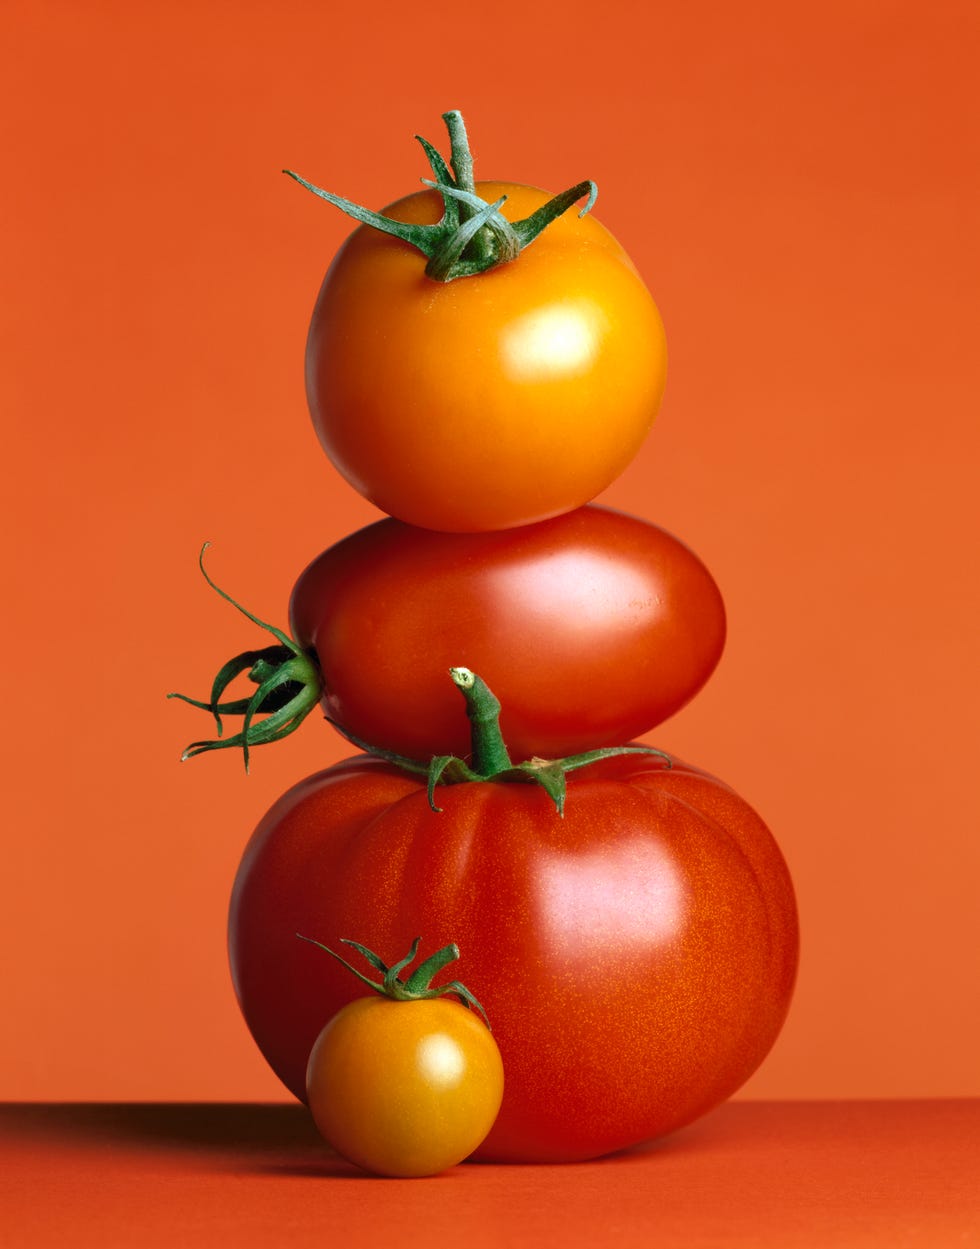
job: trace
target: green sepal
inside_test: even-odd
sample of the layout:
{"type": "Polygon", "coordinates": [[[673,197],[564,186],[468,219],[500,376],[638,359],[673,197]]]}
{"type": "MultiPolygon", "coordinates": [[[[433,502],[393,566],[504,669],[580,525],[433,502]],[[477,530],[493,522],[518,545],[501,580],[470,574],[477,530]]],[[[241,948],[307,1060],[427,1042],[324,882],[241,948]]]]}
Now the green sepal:
{"type": "MultiPolygon", "coordinates": [[[[346,944],[357,950],[369,963],[384,975],[388,972],[388,968],[380,958],[372,951],[366,947],[354,941],[342,939],[344,944],[346,944]]],[[[368,981],[373,987],[377,987],[373,981],[368,981]]],[[[358,976],[361,973],[355,972],[358,976]]]]}
{"type": "Polygon", "coordinates": [[[399,238],[415,247],[426,255],[430,255],[436,244],[444,238],[444,232],[440,225],[424,225],[416,223],[405,223],[365,208],[354,202],[318,187],[293,171],[286,168],[283,172],[315,195],[333,205],[358,222],[399,238]]]}
{"type": "Polygon", "coordinates": [[[560,762],[565,772],[575,770],[605,759],[632,754],[643,754],[657,756],[664,761],[668,769],[672,767],[672,759],[670,755],[663,751],[656,748],[639,745],[633,746],[626,746],[601,748],[564,758],[560,762]]]}
{"type": "Polygon", "coordinates": [[[431,985],[432,978],[449,964],[459,958],[459,949],[454,943],[445,946],[422,962],[408,980],[402,980],[398,974],[411,964],[416,957],[421,941],[420,936],[415,939],[408,954],[389,967],[378,955],[358,942],[342,938],[341,942],[360,953],[371,966],[381,973],[382,980],[378,982],[365,975],[339,954],[315,939],[296,933],[297,937],[328,953],[350,971],[364,984],[380,995],[401,1002],[424,1000],[450,995],[458,997],[462,1004],[478,1011],[489,1029],[490,1024],[484,1009],[476,997],[457,980],[436,986],[431,985]]]}
{"type": "MultiPolygon", "coordinates": [[[[587,202],[578,215],[581,217],[587,214],[595,202],[599,190],[594,182],[588,180],[582,182],[549,200],[528,217],[511,223],[498,212],[487,221],[487,225],[494,233],[496,241],[502,249],[498,263],[503,263],[516,257],[520,251],[536,239],[548,225],[562,215],[580,199],[587,196],[587,202]]],[[[423,178],[424,184],[442,193],[444,201],[449,197],[467,204],[476,211],[484,210],[486,203],[477,194],[423,178]]]]}
{"type": "Polygon", "coordinates": [[[459,226],[447,240],[443,247],[431,255],[425,269],[426,276],[442,282],[447,282],[461,276],[472,276],[493,266],[476,260],[467,262],[463,258],[463,254],[470,242],[475,239],[481,229],[489,224],[507,198],[503,196],[492,204],[484,203],[480,211],[459,226]]]}
{"type": "Polygon", "coordinates": [[[538,784],[544,789],[553,802],[559,815],[563,817],[566,795],[565,769],[562,761],[553,761],[545,762],[532,760],[518,765],[518,770],[538,784]]]}
{"type": "MultiPolygon", "coordinates": [[[[215,719],[217,737],[223,736],[222,715],[245,715],[255,698],[233,700],[222,704],[220,700],[226,688],[236,677],[245,672],[258,684],[262,684],[274,668],[291,657],[292,653],[287,647],[277,646],[242,653],[226,663],[219,671],[213,683],[210,700],[205,702],[179,693],[170,693],[168,698],[176,698],[200,709],[210,711],[215,719]]],[[[279,710],[293,696],[281,690],[270,695],[258,710],[265,711],[279,710]]]]}
{"type": "Polygon", "coordinates": [[[433,757],[428,769],[427,795],[430,807],[436,813],[441,813],[443,809],[435,804],[435,789],[438,784],[452,784],[478,781],[486,778],[472,770],[462,758],[451,755],[433,757]]]}
{"type": "Polygon", "coordinates": [[[414,961],[421,941],[421,937],[415,939],[407,955],[391,965],[384,972],[383,989],[387,995],[395,997],[399,1000],[407,1000],[406,987],[397,974],[414,961]]]}
{"type": "Polygon", "coordinates": [[[639,745],[600,748],[559,759],[536,758],[515,764],[511,760],[500,732],[499,718],[502,705],[481,677],[464,667],[452,667],[449,675],[464,698],[471,727],[472,757],[470,762],[451,754],[437,755],[427,764],[378,748],[354,736],[334,721],[330,721],[338,732],[359,749],[409,772],[427,777],[427,798],[433,812],[442,814],[443,808],[436,804],[436,789],[440,785],[480,782],[532,782],[543,788],[553,802],[559,817],[564,817],[567,793],[566,774],[603,760],[624,755],[641,754],[657,756],[670,768],[673,763],[669,755],[656,748],[639,745]]]}
{"type": "Polygon", "coordinates": [[[274,637],[277,645],[258,650],[243,652],[222,666],[213,681],[209,701],[199,700],[176,692],[166,695],[212,713],[216,724],[216,738],[192,742],[180,756],[183,761],[217,749],[242,748],[246,773],[249,769],[251,747],[278,741],[294,732],[321,700],[322,680],[316,661],[287,634],[263,621],[241,605],[211,579],[204,565],[204,555],[210,544],[205,542],[199,554],[199,568],[209,586],[247,618],[274,637]],[[258,687],[252,697],[222,702],[221,698],[228,686],[243,673],[258,687]],[[242,716],[241,731],[230,737],[224,738],[222,716],[242,716]]]}
{"type": "MultiPolygon", "coordinates": [[[[235,704],[225,705],[225,713],[230,714],[227,707],[244,705],[242,729],[232,737],[200,740],[190,743],[181,754],[182,761],[219,749],[242,748],[245,770],[249,772],[251,747],[281,740],[296,730],[319,700],[319,696],[311,697],[310,688],[296,673],[306,671],[305,665],[294,665],[296,661],[291,661],[278,669],[268,680],[261,684],[250,700],[238,700],[235,704]],[[256,721],[254,716],[268,709],[270,702],[279,704],[278,709],[256,721]]],[[[214,705],[196,704],[214,712],[214,705]]]]}
{"type": "MultiPolygon", "coordinates": [[[[437,190],[442,194],[444,202],[457,201],[467,204],[473,209],[476,215],[472,220],[478,220],[492,233],[496,252],[495,264],[502,264],[518,258],[522,245],[519,236],[512,225],[499,211],[507,197],[502,195],[491,207],[494,211],[487,215],[487,202],[474,193],[467,192],[453,186],[423,179],[423,184],[437,190]]],[[[426,270],[427,275],[439,279],[431,261],[426,270]]]]}
{"type": "Polygon", "coordinates": [[[588,214],[597,197],[597,185],[588,179],[555,196],[525,219],[511,223],[498,212],[505,197],[490,205],[476,194],[469,142],[461,114],[455,110],[443,114],[451,142],[450,165],[426,139],[415,135],[424,150],[435,180],[421,180],[441,194],[444,212],[440,221],[433,225],[401,222],[315,185],[290,169],[282,172],[359,223],[399,238],[426,256],[425,275],[442,283],[479,274],[516,259],[522,250],[533,242],[550,223],[585,196],[586,202],[578,216],[588,214]]]}
{"type": "Polygon", "coordinates": [[[596,200],[598,193],[597,185],[592,180],[586,180],[554,197],[528,217],[512,224],[512,228],[517,236],[521,248],[528,246],[553,221],[562,215],[580,199],[587,195],[586,203],[579,213],[579,218],[583,217],[590,211],[596,200]]]}
{"type": "Polygon", "coordinates": [[[459,226],[460,220],[459,203],[448,192],[447,188],[454,186],[453,176],[441,154],[430,142],[420,135],[414,136],[425,152],[436,182],[428,184],[438,189],[442,197],[444,213],[440,223],[441,228],[454,230],[459,226]]]}

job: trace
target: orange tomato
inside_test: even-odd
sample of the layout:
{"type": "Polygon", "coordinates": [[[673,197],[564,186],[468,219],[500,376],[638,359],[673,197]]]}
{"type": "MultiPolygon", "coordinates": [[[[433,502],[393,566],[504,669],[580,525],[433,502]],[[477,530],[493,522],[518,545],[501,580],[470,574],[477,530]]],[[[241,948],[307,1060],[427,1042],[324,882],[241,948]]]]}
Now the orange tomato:
{"type": "Polygon", "coordinates": [[[340,1155],[364,1169],[387,1176],[414,1177],[437,1174],[461,1162],[483,1141],[495,1120],[502,1098],[504,1077],[500,1053],[490,1031],[476,1014],[457,1002],[442,998],[401,1002],[383,997],[361,997],[350,1003],[329,1021],[314,1045],[307,1068],[307,1097],[318,1130],[340,1155]]]}
{"type": "MultiPolygon", "coordinates": [[[[657,413],[665,381],[666,350],[663,326],[655,303],[623,248],[596,219],[570,211],[556,220],[514,260],[486,272],[443,283],[424,276],[425,258],[409,244],[364,225],[355,230],[339,251],[325,277],[312,316],[306,351],[307,396],[316,432],[326,452],[344,478],[382,510],[413,525],[448,531],[487,531],[523,525],[567,512],[590,501],[619,475],[636,454],[657,413]]],[[[489,202],[508,196],[502,212],[512,221],[528,216],[550,197],[535,187],[483,181],[476,192],[489,202]]],[[[385,213],[402,221],[436,223],[443,207],[436,191],[424,191],[395,202],[385,213]]]]}

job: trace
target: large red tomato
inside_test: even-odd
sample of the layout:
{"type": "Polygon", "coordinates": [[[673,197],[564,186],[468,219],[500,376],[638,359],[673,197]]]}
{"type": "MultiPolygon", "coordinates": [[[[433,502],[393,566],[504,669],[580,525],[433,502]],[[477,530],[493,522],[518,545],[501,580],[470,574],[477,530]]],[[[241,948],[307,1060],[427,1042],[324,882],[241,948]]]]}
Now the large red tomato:
{"type": "Polygon", "coordinates": [[[569,774],[564,818],[538,785],[500,780],[438,786],[439,814],[428,804],[424,780],[376,759],[356,758],[306,779],[281,798],[263,819],[247,847],[232,893],[229,937],[234,984],[247,1023],[269,1064],[300,1099],[309,1052],[326,1021],[362,991],[349,973],[295,933],[331,945],[352,935],[379,953],[402,951],[420,934],[428,947],[456,942],[465,953],[465,983],[486,1009],[503,1058],[507,1084],[498,1120],[477,1156],[512,1161],[561,1161],[598,1156],[668,1132],[712,1108],[739,1087],[765,1057],[783,1022],[793,986],[797,955],[797,922],[792,886],[780,852],[759,816],[727,786],[694,768],[646,755],[611,758],[569,774]]]}
{"type": "Polygon", "coordinates": [[[725,613],[719,589],[700,559],[668,532],[638,519],[593,505],[533,526],[493,533],[458,535],[428,531],[387,519],[361,530],[319,555],[297,580],[290,607],[293,637],[316,654],[323,679],[325,712],[355,738],[414,759],[469,751],[466,723],[446,670],[462,664],[480,673],[502,701],[502,733],[514,757],[556,757],[631,740],[672,715],[700,689],[717,664],[725,639],[725,613]]]}
{"type": "MultiPolygon", "coordinates": [[[[487,272],[444,283],[425,276],[425,258],[406,243],[365,224],[344,243],[325,276],[312,316],[306,351],[306,387],[314,428],[329,458],[351,484],[384,511],[412,524],[453,531],[494,530],[534,522],[584,505],[614,481],[635,456],[657,413],[665,381],[666,350],[663,326],[654,302],[624,249],[596,219],[570,212],[551,223],[519,257],[487,272]]],[[[476,191],[488,204],[505,195],[504,216],[513,221],[530,216],[549,200],[547,193],[528,186],[493,182],[476,184],[476,191]]],[[[436,223],[444,210],[439,194],[427,190],[400,200],[384,211],[401,222],[436,223]]]]}

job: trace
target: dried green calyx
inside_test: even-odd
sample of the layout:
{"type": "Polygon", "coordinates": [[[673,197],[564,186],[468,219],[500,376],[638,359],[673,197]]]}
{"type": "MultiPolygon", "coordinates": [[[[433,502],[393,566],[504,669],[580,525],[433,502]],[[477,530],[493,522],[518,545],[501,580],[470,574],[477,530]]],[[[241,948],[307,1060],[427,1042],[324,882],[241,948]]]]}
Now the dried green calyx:
{"type": "Polygon", "coordinates": [[[340,955],[318,941],[298,933],[297,937],[314,945],[328,953],[355,975],[360,981],[379,994],[395,1001],[406,1002],[435,998],[450,995],[457,997],[462,1004],[479,1012],[489,1029],[490,1025],[483,1007],[472,993],[457,980],[434,986],[430,983],[434,976],[460,957],[460,950],[454,943],[445,946],[427,958],[404,980],[399,976],[416,958],[421,938],[415,939],[409,952],[405,957],[390,966],[386,965],[377,954],[357,942],[342,938],[341,942],[360,953],[371,966],[381,973],[382,981],[375,981],[360,971],[340,955]]]}
{"type": "Polygon", "coordinates": [[[443,115],[449,134],[451,149],[449,165],[428,140],[416,135],[427,156],[434,179],[422,179],[423,183],[439,192],[443,202],[443,218],[435,225],[408,224],[365,208],[345,198],[319,188],[289,169],[283,172],[355,220],[396,237],[418,249],[427,259],[425,274],[436,281],[447,282],[486,271],[515,259],[547,226],[585,196],[587,200],[579,215],[584,216],[593,206],[598,192],[595,183],[587,179],[554,197],[527,218],[511,223],[500,213],[506,195],[490,204],[477,194],[467,133],[461,114],[454,110],[443,115]]]}
{"type": "Polygon", "coordinates": [[[205,542],[199,556],[199,567],[208,585],[246,617],[277,639],[277,645],[241,653],[225,663],[214,678],[209,701],[199,700],[180,693],[170,693],[166,697],[179,699],[212,714],[216,724],[216,738],[192,742],[182,753],[182,761],[217,749],[241,748],[248,772],[250,747],[280,740],[294,732],[320,701],[322,681],[315,659],[301,648],[288,634],[262,621],[212,581],[204,565],[204,554],[210,544],[205,542]],[[221,702],[225,691],[240,674],[245,674],[258,687],[250,697],[221,702]],[[223,736],[223,716],[242,716],[242,730],[227,738],[223,736]]]}

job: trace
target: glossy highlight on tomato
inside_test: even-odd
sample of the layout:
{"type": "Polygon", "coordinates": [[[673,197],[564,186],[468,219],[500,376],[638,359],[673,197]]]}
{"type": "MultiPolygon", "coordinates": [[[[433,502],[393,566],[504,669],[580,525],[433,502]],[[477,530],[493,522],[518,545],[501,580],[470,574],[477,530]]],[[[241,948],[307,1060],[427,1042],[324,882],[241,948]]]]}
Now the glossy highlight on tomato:
{"type": "Polygon", "coordinates": [[[427,801],[425,780],[372,757],[355,758],[307,778],[284,795],[261,821],[246,849],[233,890],[229,922],[229,949],[235,989],[247,1024],[270,1066],[297,1097],[304,1098],[307,1057],[325,1022],[359,993],[348,972],[292,934],[312,931],[328,946],[354,931],[374,950],[404,949],[420,931],[434,943],[457,941],[466,952],[466,983],[490,1017],[507,1075],[500,1114],[476,1157],[514,1161],[566,1161],[599,1156],[669,1132],[713,1108],[742,1084],[766,1056],[786,1015],[795,976],[798,941],[793,889],[780,852],[760,817],[728,786],[693,767],[651,755],[624,755],[570,773],[563,819],[545,790],[534,784],[499,781],[439,785],[437,814],[427,801]]]}
{"type": "Polygon", "coordinates": [[[355,737],[374,746],[426,761],[434,754],[468,754],[468,728],[446,671],[463,664],[484,676],[503,704],[501,724],[505,741],[514,757],[557,757],[627,741],[656,726],[692,698],[714,670],[725,643],[725,612],[720,592],[704,564],[689,549],[661,528],[610,509],[590,506],[533,526],[487,534],[456,535],[418,529],[389,519],[364,528],[321,553],[298,578],[289,608],[294,638],[316,654],[324,681],[324,712],[355,737]]]}
{"type": "MultiPolygon", "coordinates": [[[[339,250],[324,279],[313,311],[306,348],[306,389],[315,431],[327,455],[350,484],[387,514],[415,525],[454,532],[493,530],[528,524],[581,507],[613,482],[636,455],[657,413],[666,379],[666,345],[659,311],[625,251],[595,218],[569,212],[554,221],[518,258],[483,273],[442,284],[425,276],[425,260],[413,247],[368,225],[358,227],[339,250]]],[[[475,191],[489,203],[506,194],[503,214],[512,221],[529,215],[550,199],[545,191],[513,183],[480,182],[475,191]]],[[[397,200],[384,213],[401,221],[436,223],[443,212],[442,200],[434,190],[397,200]]]]}

